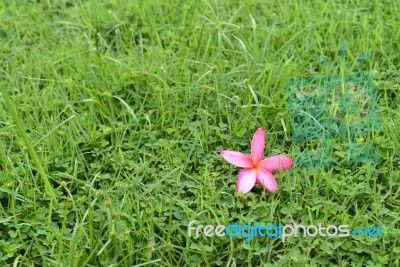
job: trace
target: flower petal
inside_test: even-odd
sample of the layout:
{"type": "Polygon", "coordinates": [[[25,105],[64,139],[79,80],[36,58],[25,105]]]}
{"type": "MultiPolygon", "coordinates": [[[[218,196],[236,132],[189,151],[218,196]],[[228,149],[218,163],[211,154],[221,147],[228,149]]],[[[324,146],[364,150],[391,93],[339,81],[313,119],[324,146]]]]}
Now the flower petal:
{"type": "Polygon", "coordinates": [[[279,171],[290,169],[292,165],[292,160],[286,156],[282,155],[276,155],[267,158],[261,161],[258,165],[259,168],[261,168],[270,172],[279,171]]]}
{"type": "Polygon", "coordinates": [[[236,191],[245,194],[249,192],[254,186],[256,182],[256,175],[257,171],[255,169],[245,168],[247,169],[243,169],[239,174],[238,178],[236,191]]]}
{"type": "Polygon", "coordinates": [[[259,169],[256,176],[256,181],[266,189],[270,192],[272,193],[276,192],[277,188],[277,182],[275,177],[269,172],[265,170],[261,169],[259,169]]]}
{"type": "Polygon", "coordinates": [[[265,135],[265,130],[261,128],[259,128],[254,135],[251,145],[251,156],[254,163],[256,164],[260,161],[261,161],[264,155],[265,143],[266,133],[265,135]]]}
{"type": "Polygon", "coordinates": [[[234,165],[238,167],[247,168],[249,168],[253,166],[252,161],[250,157],[240,152],[224,150],[225,151],[221,151],[220,154],[225,160],[234,165]]]}

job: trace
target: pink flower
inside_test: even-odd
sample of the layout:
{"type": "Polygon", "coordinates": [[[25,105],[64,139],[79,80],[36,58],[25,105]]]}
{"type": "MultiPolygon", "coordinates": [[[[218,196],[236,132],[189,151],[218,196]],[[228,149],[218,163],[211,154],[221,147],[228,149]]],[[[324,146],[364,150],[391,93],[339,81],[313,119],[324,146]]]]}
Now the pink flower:
{"type": "Polygon", "coordinates": [[[266,135],[264,129],[259,128],[254,135],[251,145],[251,156],[248,156],[240,152],[224,150],[219,154],[228,162],[238,167],[244,168],[238,175],[237,187],[236,191],[244,194],[248,193],[254,186],[256,182],[272,193],[276,192],[277,188],[277,183],[276,179],[271,172],[277,171],[288,170],[292,165],[292,160],[286,156],[282,155],[276,155],[263,159],[264,153],[266,135]]]}

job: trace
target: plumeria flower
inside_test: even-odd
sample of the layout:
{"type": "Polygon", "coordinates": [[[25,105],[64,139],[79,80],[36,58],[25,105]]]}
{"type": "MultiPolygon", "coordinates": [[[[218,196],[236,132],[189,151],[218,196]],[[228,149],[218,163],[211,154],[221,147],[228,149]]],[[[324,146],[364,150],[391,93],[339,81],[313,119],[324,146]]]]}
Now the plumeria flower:
{"type": "Polygon", "coordinates": [[[282,155],[276,155],[263,159],[265,146],[265,141],[266,135],[264,129],[259,128],[254,135],[251,145],[251,157],[240,152],[224,150],[219,154],[228,162],[238,167],[244,168],[238,175],[237,187],[236,190],[244,194],[248,193],[254,186],[256,182],[261,185],[270,192],[273,193],[277,191],[277,182],[272,172],[277,171],[288,170],[292,165],[292,160],[286,156],[282,155]]]}

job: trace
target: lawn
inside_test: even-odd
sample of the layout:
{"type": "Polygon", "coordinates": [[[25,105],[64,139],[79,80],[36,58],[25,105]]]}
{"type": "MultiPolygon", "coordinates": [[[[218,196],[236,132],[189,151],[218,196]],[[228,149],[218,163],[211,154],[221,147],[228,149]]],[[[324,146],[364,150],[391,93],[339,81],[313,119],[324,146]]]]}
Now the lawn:
{"type": "Polygon", "coordinates": [[[36,1],[21,0],[0,2],[0,266],[400,266],[400,136],[398,128],[400,120],[400,3],[396,1],[293,1],[229,0],[69,1],[36,1]],[[259,127],[265,129],[267,142],[264,156],[285,155],[293,160],[292,168],[274,173],[279,188],[273,195],[257,184],[247,195],[235,191],[239,169],[227,162],[219,154],[224,149],[250,154],[252,137],[259,127]],[[194,227],[201,225],[271,225],[348,225],[350,230],[366,227],[366,231],[344,237],[330,236],[255,237],[249,241],[245,237],[208,236],[202,231],[187,231],[191,221],[194,227]],[[367,104],[353,105],[348,93],[333,94],[324,82],[338,81],[341,89],[351,88],[367,104]],[[379,228],[381,235],[367,230],[379,228]]]}

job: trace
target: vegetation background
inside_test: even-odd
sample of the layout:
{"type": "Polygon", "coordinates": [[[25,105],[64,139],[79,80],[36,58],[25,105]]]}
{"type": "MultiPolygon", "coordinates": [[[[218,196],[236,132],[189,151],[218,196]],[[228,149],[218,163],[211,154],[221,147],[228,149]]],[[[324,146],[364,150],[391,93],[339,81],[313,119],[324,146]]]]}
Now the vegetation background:
{"type": "Polygon", "coordinates": [[[99,1],[19,1],[0,1],[0,138],[0,261],[2,266],[400,266],[399,226],[400,142],[398,127],[400,123],[400,76],[398,70],[400,62],[400,1],[262,1],[258,0],[236,1],[199,0],[99,1]],[[328,168],[301,169],[296,165],[302,152],[320,148],[320,140],[304,143],[293,141],[286,83],[292,78],[336,74],[342,71],[370,71],[375,73],[382,118],[382,130],[357,138],[359,144],[377,147],[382,155],[380,163],[359,165],[349,164],[345,154],[345,140],[333,140],[332,165],[328,168]],[[200,224],[256,223],[347,224],[351,227],[383,227],[384,237],[353,236],[346,238],[289,238],[284,242],[276,238],[257,238],[247,244],[242,238],[187,237],[187,223],[195,219],[200,224]],[[295,160],[291,171],[277,173],[278,191],[272,196],[259,186],[245,196],[234,193],[238,169],[228,164],[218,154],[223,149],[249,152],[252,134],[260,127],[267,129],[266,155],[285,154],[295,160]],[[336,66],[339,62],[338,46],[341,40],[348,40],[347,68],[328,68],[314,57],[320,52],[336,66]],[[353,70],[348,67],[367,51],[372,51],[371,58],[353,70]]]}

